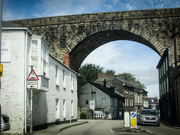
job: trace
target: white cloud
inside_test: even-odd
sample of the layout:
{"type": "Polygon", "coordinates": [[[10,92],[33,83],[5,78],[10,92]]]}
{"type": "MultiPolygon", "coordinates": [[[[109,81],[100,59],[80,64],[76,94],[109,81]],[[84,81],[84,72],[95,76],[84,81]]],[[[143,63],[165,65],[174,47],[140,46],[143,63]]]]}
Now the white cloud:
{"type": "Polygon", "coordinates": [[[136,8],[137,7],[130,5],[132,4],[127,3],[126,5],[126,9],[129,10],[135,10],[136,8]]]}
{"type": "Polygon", "coordinates": [[[88,63],[92,63],[104,67],[105,70],[110,69],[116,71],[116,74],[123,73],[125,72],[130,73],[136,77],[141,83],[145,84],[145,85],[147,89],[146,89],[149,93],[149,95],[154,95],[158,96],[159,92],[158,79],[158,72],[156,68],[156,64],[157,65],[160,58],[158,54],[151,49],[141,44],[135,42],[125,41],[118,41],[114,42],[111,42],[104,45],[98,48],[94,51],[87,57],[83,63],[84,64],[88,63]]]}

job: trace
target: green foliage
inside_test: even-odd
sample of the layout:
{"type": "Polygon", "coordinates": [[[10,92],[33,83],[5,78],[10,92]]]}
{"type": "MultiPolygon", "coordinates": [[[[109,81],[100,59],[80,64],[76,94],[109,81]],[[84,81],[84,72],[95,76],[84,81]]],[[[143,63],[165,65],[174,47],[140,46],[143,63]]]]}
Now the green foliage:
{"type": "Polygon", "coordinates": [[[80,68],[78,73],[81,75],[78,77],[78,83],[79,87],[81,87],[87,83],[88,82],[94,82],[98,77],[98,73],[102,73],[103,72],[103,68],[94,64],[87,64],[81,67],[80,68]]]}
{"type": "Polygon", "coordinates": [[[108,70],[110,69],[106,70],[106,73],[111,73],[115,74],[115,71],[113,70],[108,70]]]}
{"type": "Polygon", "coordinates": [[[80,114],[80,119],[86,119],[86,113],[82,111],[80,114]]]}
{"type": "MultiPolygon", "coordinates": [[[[98,74],[101,73],[113,73],[115,74],[115,71],[113,70],[109,70],[109,69],[104,72],[103,72],[104,68],[94,64],[87,64],[80,67],[78,74],[79,72],[80,76],[78,76],[78,86],[79,88],[83,86],[84,85],[89,82],[93,82],[98,78],[98,74]]],[[[133,75],[129,73],[121,73],[123,74],[114,75],[116,76],[114,77],[118,77],[126,81],[134,84],[143,89],[146,89],[145,85],[140,83],[140,81],[135,78],[134,75],[133,75]]]]}
{"type": "Polygon", "coordinates": [[[120,74],[114,76],[117,77],[118,77],[126,81],[133,81],[131,82],[136,81],[136,79],[132,74],[128,73],[124,73],[120,74]]]}
{"type": "Polygon", "coordinates": [[[118,77],[128,82],[135,84],[139,87],[143,89],[147,89],[146,88],[144,84],[140,84],[142,83],[134,77],[135,76],[129,73],[123,73],[121,74],[115,75],[115,77],[118,77]]]}

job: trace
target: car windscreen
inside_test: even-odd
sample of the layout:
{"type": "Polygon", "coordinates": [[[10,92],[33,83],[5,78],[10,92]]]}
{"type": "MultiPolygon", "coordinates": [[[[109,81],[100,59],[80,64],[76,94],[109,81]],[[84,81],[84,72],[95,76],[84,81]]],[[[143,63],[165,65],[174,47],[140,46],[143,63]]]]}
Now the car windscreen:
{"type": "Polygon", "coordinates": [[[141,114],[148,114],[153,115],[157,115],[157,112],[153,110],[143,110],[142,109],[141,114]]]}

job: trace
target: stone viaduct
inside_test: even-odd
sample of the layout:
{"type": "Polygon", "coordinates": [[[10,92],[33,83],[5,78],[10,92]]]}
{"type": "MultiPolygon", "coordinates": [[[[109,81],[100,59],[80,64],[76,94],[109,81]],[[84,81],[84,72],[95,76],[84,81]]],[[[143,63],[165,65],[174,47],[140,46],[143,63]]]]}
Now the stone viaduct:
{"type": "Polygon", "coordinates": [[[175,121],[180,124],[180,8],[171,8],[167,9],[142,10],[132,11],[112,12],[102,13],[84,14],[76,15],[60,16],[40,18],[29,19],[23,20],[15,20],[11,22],[13,22],[29,28],[33,33],[33,34],[42,35],[48,42],[51,54],[53,55],[63,63],[64,55],[68,52],[70,56],[70,67],[76,71],[78,71],[79,68],[84,59],[94,50],[105,43],[117,40],[129,40],[138,42],[144,44],[152,49],[161,56],[162,56],[165,50],[169,48],[172,58],[170,62],[170,66],[173,66],[173,70],[174,74],[173,76],[175,85],[175,92],[170,92],[174,94],[175,99],[175,103],[176,117],[175,121]]]}
{"type": "Polygon", "coordinates": [[[167,9],[142,10],[132,11],[113,12],[101,13],[84,14],[76,15],[58,16],[52,17],[38,18],[22,20],[11,21],[27,27],[34,33],[32,34],[42,35],[48,42],[51,54],[53,55],[63,63],[65,53],[69,52],[71,62],[70,67],[76,71],[77,71],[84,59],[94,50],[105,43],[117,40],[129,40],[138,42],[143,44],[151,48],[161,56],[166,49],[174,45],[173,35],[179,31],[180,21],[180,8],[171,8],[167,9]]]}

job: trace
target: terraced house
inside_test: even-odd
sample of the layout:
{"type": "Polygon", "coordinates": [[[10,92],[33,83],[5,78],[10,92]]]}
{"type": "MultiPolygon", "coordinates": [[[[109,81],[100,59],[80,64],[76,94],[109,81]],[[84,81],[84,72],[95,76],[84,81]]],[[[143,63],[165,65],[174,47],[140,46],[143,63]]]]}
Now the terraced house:
{"type": "Polygon", "coordinates": [[[124,95],[124,101],[123,105],[124,107],[124,111],[129,111],[127,112],[134,111],[138,111],[140,109],[144,108],[144,101],[146,101],[147,94],[148,92],[143,89],[142,89],[138,87],[134,84],[129,83],[119,78],[113,76],[115,75],[111,74],[105,74],[103,73],[98,75],[98,80],[97,78],[96,83],[98,83],[102,85],[104,81],[105,78],[106,82],[106,85],[108,85],[112,87],[115,87],[117,91],[123,95],[124,95]]]}
{"type": "Polygon", "coordinates": [[[3,22],[2,33],[2,61],[4,68],[4,73],[1,79],[2,83],[1,92],[1,104],[2,112],[8,115],[10,119],[11,129],[6,132],[14,134],[23,134],[28,133],[29,127],[33,126],[33,128],[46,127],[50,124],[56,123],[76,121],[77,119],[77,74],[73,70],[68,67],[68,58],[66,61],[66,65],[60,62],[49,53],[49,49],[47,44],[45,40],[39,35],[35,35],[25,27],[21,27],[17,25],[3,22]],[[31,90],[28,85],[27,79],[29,75],[32,70],[32,66],[39,80],[37,82],[37,87],[31,90]]]}

